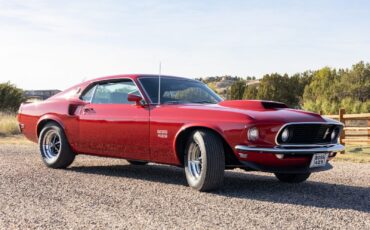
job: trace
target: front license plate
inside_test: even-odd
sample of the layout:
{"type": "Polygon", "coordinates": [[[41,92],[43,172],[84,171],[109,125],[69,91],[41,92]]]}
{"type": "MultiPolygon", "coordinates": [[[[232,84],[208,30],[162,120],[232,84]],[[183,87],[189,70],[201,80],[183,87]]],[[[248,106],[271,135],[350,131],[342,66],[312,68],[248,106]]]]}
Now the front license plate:
{"type": "Polygon", "coordinates": [[[310,168],[318,167],[322,167],[326,165],[328,157],[328,154],[326,153],[317,153],[313,155],[310,165],[310,168]]]}

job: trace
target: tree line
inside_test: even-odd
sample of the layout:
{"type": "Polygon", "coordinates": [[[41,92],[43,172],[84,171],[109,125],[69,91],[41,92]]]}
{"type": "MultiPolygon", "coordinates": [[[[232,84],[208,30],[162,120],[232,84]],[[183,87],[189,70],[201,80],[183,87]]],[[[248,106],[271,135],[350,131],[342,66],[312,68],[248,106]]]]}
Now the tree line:
{"type": "Polygon", "coordinates": [[[317,112],[321,111],[325,114],[336,114],[340,108],[345,108],[347,113],[370,113],[370,63],[365,63],[362,61],[347,69],[338,69],[326,67],[313,71],[307,71],[289,76],[287,73],[282,75],[277,73],[267,74],[262,77],[259,84],[247,85],[248,80],[240,79],[232,84],[226,96],[229,99],[255,99],[279,101],[284,103],[293,108],[297,108],[317,112]]]}
{"type": "MultiPolygon", "coordinates": [[[[336,114],[340,108],[345,108],[347,113],[370,113],[370,63],[361,62],[354,64],[350,69],[338,69],[326,67],[313,71],[309,70],[301,73],[297,73],[293,75],[273,73],[264,75],[260,80],[259,84],[247,84],[249,81],[257,79],[253,77],[244,78],[240,77],[226,77],[229,80],[235,81],[227,91],[225,97],[228,99],[255,99],[279,101],[284,103],[293,108],[297,108],[317,112],[321,111],[326,114],[336,114]]],[[[4,83],[0,83],[0,111],[4,111],[13,112],[17,111],[21,103],[25,101],[23,90],[18,88],[9,82],[4,83]]],[[[225,77],[208,77],[205,79],[198,79],[210,84],[225,78],[225,77]]],[[[211,88],[215,88],[213,83],[211,88]]]]}

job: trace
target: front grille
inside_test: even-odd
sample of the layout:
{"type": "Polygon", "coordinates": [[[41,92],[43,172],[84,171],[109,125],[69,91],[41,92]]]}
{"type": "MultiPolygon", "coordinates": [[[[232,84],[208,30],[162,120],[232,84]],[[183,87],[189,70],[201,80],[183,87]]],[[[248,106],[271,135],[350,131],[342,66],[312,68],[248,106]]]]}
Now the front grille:
{"type": "Polygon", "coordinates": [[[277,144],[294,144],[298,145],[311,144],[327,144],[336,143],[340,132],[342,127],[336,124],[328,124],[306,123],[300,124],[289,124],[284,127],[280,132],[277,137],[277,144]],[[290,134],[287,141],[283,142],[281,137],[282,133],[286,129],[288,129],[290,134]],[[331,134],[335,129],[337,134],[333,141],[331,139],[331,134]]]}

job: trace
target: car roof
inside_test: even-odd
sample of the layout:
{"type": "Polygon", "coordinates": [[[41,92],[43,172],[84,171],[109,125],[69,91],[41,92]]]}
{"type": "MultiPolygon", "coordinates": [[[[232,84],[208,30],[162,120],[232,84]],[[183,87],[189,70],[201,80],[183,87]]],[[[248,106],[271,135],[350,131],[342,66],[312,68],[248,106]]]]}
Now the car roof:
{"type": "MultiPolygon", "coordinates": [[[[68,91],[72,90],[79,87],[85,88],[90,85],[93,84],[97,83],[101,81],[105,81],[121,79],[131,79],[135,81],[139,78],[153,77],[156,78],[160,76],[156,74],[121,74],[119,75],[113,75],[96,78],[87,80],[83,82],[72,86],[53,96],[58,96],[62,95],[68,91]]],[[[165,75],[161,75],[161,77],[167,78],[184,79],[182,80],[196,81],[195,79],[173,76],[165,75]]]]}
{"type": "MultiPolygon", "coordinates": [[[[110,80],[120,79],[129,78],[135,80],[139,78],[144,78],[149,77],[153,78],[157,78],[160,76],[157,74],[122,74],[120,75],[114,75],[102,77],[97,78],[86,81],[89,82],[97,82],[101,81],[110,80]]],[[[168,78],[174,78],[178,79],[191,80],[195,81],[194,79],[183,77],[173,76],[165,75],[161,75],[161,77],[168,78]]]]}

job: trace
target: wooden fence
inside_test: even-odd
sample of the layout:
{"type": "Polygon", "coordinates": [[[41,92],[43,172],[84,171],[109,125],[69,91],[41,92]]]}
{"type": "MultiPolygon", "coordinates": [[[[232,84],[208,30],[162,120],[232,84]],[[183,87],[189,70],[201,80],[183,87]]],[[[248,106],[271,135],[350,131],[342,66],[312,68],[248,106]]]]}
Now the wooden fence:
{"type": "Polygon", "coordinates": [[[338,120],[344,124],[345,126],[341,136],[340,137],[340,143],[344,144],[353,145],[370,145],[370,113],[354,114],[346,114],[344,109],[340,109],[338,115],[323,115],[323,116],[334,119],[338,120]]]}

